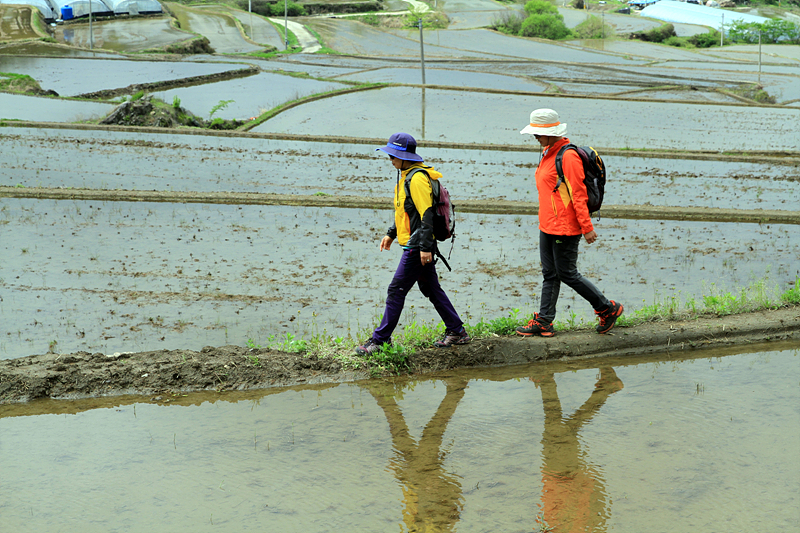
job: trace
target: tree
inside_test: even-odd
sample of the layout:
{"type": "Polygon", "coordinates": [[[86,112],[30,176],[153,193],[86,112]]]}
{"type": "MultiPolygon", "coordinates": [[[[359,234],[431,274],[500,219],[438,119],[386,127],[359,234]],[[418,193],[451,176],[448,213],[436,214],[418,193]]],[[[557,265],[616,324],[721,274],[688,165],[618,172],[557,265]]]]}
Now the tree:
{"type": "Polygon", "coordinates": [[[535,37],[553,40],[563,39],[571,35],[570,31],[563,22],[563,19],[559,14],[557,18],[554,14],[539,14],[529,16],[522,24],[520,35],[528,37],[535,37]]]}
{"type": "Polygon", "coordinates": [[[563,22],[563,18],[557,10],[556,6],[546,0],[530,0],[525,5],[524,10],[528,15],[547,14],[553,14],[558,16],[563,22]]]}

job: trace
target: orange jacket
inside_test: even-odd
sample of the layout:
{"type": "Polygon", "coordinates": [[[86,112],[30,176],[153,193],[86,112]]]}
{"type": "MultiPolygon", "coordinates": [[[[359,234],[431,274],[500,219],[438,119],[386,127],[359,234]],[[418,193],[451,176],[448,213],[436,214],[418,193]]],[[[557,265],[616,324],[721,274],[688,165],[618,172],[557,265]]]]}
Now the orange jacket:
{"type": "Polygon", "coordinates": [[[544,151],[535,174],[539,200],[539,227],[542,232],[552,235],[581,235],[592,231],[593,227],[587,205],[587,194],[584,179],[583,166],[579,155],[573,150],[568,150],[563,154],[562,167],[566,179],[559,187],[558,191],[554,191],[558,178],[555,163],[556,155],[561,147],[569,143],[569,139],[565,137],[544,151]]]}

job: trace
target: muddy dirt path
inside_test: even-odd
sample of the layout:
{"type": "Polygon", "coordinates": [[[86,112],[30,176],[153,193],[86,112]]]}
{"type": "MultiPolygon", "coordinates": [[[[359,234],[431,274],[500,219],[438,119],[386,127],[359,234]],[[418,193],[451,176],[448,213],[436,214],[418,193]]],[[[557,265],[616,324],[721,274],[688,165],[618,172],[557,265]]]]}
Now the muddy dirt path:
{"type": "MultiPolygon", "coordinates": [[[[38,398],[68,399],[129,394],[152,395],[157,396],[199,390],[242,390],[310,383],[340,382],[369,378],[368,367],[346,368],[336,359],[239,346],[207,347],[199,351],[173,350],[110,354],[80,352],[69,354],[49,353],[0,362],[0,404],[34,400],[38,398]]],[[[484,339],[448,350],[427,349],[409,356],[409,374],[420,374],[462,367],[500,366],[568,358],[640,355],[660,352],[684,354],[704,348],[778,341],[800,342],[800,306],[722,317],[708,317],[695,320],[649,323],[629,328],[617,328],[609,335],[597,335],[587,330],[560,334],[551,339],[508,337],[484,339]]]]}

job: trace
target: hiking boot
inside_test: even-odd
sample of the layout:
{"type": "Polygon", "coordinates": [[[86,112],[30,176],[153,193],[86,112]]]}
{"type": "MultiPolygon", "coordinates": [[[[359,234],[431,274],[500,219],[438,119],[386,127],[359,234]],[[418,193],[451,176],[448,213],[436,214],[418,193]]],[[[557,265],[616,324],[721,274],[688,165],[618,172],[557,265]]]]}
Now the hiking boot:
{"type": "Polygon", "coordinates": [[[436,341],[434,342],[434,346],[440,348],[444,348],[456,345],[468,344],[471,340],[465,328],[462,327],[460,332],[446,331],[442,340],[436,341]]]}
{"type": "Polygon", "coordinates": [[[529,321],[526,326],[521,326],[515,329],[517,333],[524,336],[533,336],[552,337],[555,335],[552,323],[548,323],[540,317],[539,313],[535,313],[534,318],[529,321]]]}
{"type": "Polygon", "coordinates": [[[379,343],[372,338],[369,338],[364,345],[355,347],[355,353],[360,356],[365,356],[373,354],[381,350],[383,345],[389,343],[379,343]]]}
{"type": "Polygon", "coordinates": [[[596,327],[596,331],[601,334],[607,333],[609,331],[613,328],[617,319],[622,314],[624,309],[622,304],[617,303],[610,299],[610,306],[605,311],[599,312],[595,311],[599,318],[599,323],[596,327]]]}

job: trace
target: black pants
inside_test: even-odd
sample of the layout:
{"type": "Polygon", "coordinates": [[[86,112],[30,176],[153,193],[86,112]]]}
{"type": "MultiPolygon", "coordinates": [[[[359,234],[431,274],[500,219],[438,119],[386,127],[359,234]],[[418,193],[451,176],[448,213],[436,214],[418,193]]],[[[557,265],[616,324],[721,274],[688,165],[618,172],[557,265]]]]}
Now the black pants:
{"type": "Polygon", "coordinates": [[[595,311],[603,311],[609,307],[610,303],[604,295],[588,280],[579,273],[577,267],[578,251],[581,235],[571,236],[565,236],[551,235],[540,231],[540,255],[542,267],[543,279],[540,313],[540,317],[548,322],[553,322],[556,315],[556,306],[562,281],[590,303],[595,311]]]}

